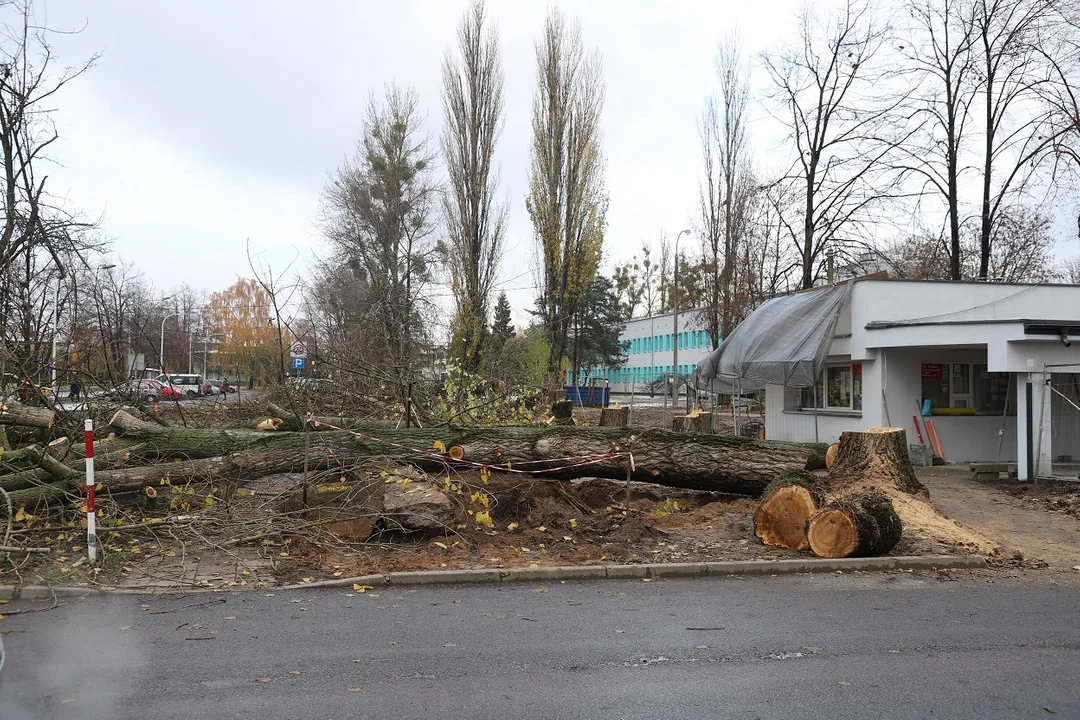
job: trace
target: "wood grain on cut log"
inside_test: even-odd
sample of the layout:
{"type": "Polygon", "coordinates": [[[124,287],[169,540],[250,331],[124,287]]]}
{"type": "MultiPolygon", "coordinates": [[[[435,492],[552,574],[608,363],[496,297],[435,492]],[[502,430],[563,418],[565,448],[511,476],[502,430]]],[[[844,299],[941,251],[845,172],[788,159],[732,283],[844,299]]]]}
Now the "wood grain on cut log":
{"type": "Polygon", "coordinates": [[[853,556],[875,556],[887,554],[894,547],[901,537],[903,526],[888,496],[879,491],[853,495],[848,498],[831,502],[812,516],[807,529],[807,537],[811,551],[816,555],[827,558],[839,558],[853,556]]]}
{"type": "MultiPolygon", "coordinates": [[[[713,435],[688,436],[661,430],[584,427],[518,427],[514,428],[434,428],[379,431],[377,438],[399,447],[345,432],[320,433],[311,440],[311,467],[350,466],[373,457],[408,462],[426,469],[442,469],[448,461],[424,456],[408,448],[429,450],[437,440],[445,447],[461,446],[465,460],[494,465],[529,463],[532,470],[560,468],[573,462],[565,459],[633,450],[636,468],[631,479],[669,486],[757,496],[779,472],[820,464],[826,445],[763,441],[713,435]]],[[[302,469],[304,458],[303,433],[211,430],[159,426],[140,421],[121,411],[111,421],[115,431],[143,443],[146,452],[155,452],[164,457],[214,457],[243,453],[242,457],[230,457],[229,471],[257,477],[257,472],[296,472],[302,469]]],[[[542,474],[541,478],[565,479],[588,476],[626,479],[627,457],[620,456],[589,465],[542,474]]]]}
{"type": "Polygon", "coordinates": [[[826,468],[831,470],[836,461],[837,454],[839,449],[839,443],[832,443],[828,448],[825,455],[825,460],[826,468]]]}
{"type": "Polygon", "coordinates": [[[754,517],[755,534],[765,545],[803,551],[809,547],[807,536],[807,522],[824,502],[824,496],[817,479],[809,473],[799,470],[790,470],[782,473],[766,487],[754,517]]]}
{"type": "Polygon", "coordinates": [[[599,422],[599,426],[604,427],[627,427],[629,418],[629,406],[621,407],[606,407],[601,409],[599,422]]]}
{"type": "Polygon", "coordinates": [[[0,425],[11,425],[50,429],[55,421],[55,413],[45,408],[37,408],[8,401],[0,403],[0,425]]]}
{"type": "Polygon", "coordinates": [[[865,486],[893,487],[907,493],[929,495],[928,491],[916,476],[909,457],[906,431],[902,428],[871,428],[864,432],[845,432],[841,434],[834,463],[829,469],[832,488],[854,484],[865,486]]]}

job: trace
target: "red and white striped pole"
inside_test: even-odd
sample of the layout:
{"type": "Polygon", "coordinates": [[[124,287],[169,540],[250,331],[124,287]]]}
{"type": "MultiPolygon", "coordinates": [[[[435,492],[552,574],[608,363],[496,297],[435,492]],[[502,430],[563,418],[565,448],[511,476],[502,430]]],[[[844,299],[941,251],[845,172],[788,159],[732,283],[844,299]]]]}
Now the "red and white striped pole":
{"type": "Polygon", "coordinates": [[[90,417],[85,422],[85,466],[87,490],[87,546],[89,561],[96,564],[96,523],[95,500],[94,459],[93,453],[94,445],[94,436],[93,421],[90,417]]]}

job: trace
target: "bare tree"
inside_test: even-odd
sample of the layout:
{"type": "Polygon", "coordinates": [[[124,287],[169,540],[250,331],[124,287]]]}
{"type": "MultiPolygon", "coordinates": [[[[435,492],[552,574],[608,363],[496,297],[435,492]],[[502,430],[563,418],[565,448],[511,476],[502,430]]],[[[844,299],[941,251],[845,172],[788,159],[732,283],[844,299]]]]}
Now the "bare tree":
{"type": "Polygon", "coordinates": [[[769,95],[776,109],[775,117],[784,124],[797,155],[784,179],[799,184],[804,201],[800,209],[802,230],[799,245],[801,256],[801,287],[813,287],[829,250],[840,251],[865,243],[874,211],[886,201],[897,197],[900,175],[891,172],[885,160],[910,130],[896,124],[892,114],[903,98],[888,93],[889,69],[881,64],[883,47],[888,37],[888,28],[877,24],[867,1],[848,0],[835,16],[819,17],[807,8],[800,18],[798,46],[762,56],[773,87],[769,95]]]}
{"type": "Polygon", "coordinates": [[[1061,20],[1058,0],[976,0],[974,18],[978,64],[977,82],[972,92],[981,104],[984,138],[982,154],[982,193],[980,201],[979,259],[978,278],[989,277],[996,221],[1000,212],[1014,203],[1028,187],[1051,150],[1068,131],[1053,124],[1054,109],[1042,101],[1042,90],[1048,84],[1047,53],[1039,46],[1054,37],[1061,20]]]}
{"type": "Polygon", "coordinates": [[[921,195],[934,197],[944,204],[947,257],[950,279],[961,280],[962,256],[961,227],[964,222],[960,182],[965,170],[964,160],[967,144],[971,105],[974,100],[971,89],[976,69],[974,52],[975,32],[974,6],[971,0],[907,0],[906,6],[912,21],[905,40],[898,41],[898,51],[915,69],[910,74],[912,93],[907,104],[917,129],[912,141],[898,146],[903,158],[900,162],[922,183],[921,195]]]}
{"type": "Polygon", "coordinates": [[[540,312],[551,346],[548,364],[548,384],[551,389],[561,384],[560,375],[571,321],[597,270],[602,251],[607,207],[600,123],[604,100],[601,60],[598,50],[586,55],[578,22],[567,22],[559,9],[551,8],[540,41],[536,44],[537,82],[533,103],[529,185],[527,204],[539,250],[540,312]]]}
{"type": "Polygon", "coordinates": [[[442,139],[442,149],[449,177],[450,191],[446,196],[444,207],[449,242],[448,255],[451,285],[456,305],[451,353],[466,371],[473,372],[480,366],[491,295],[501,256],[507,216],[507,205],[496,200],[498,178],[493,163],[495,144],[501,130],[504,104],[504,78],[497,34],[485,25],[485,6],[483,0],[476,0],[466,11],[458,28],[457,58],[448,50],[443,62],[443,99],[445,123],[442,139]]]}
{"type": "Polygon", "coordinates": [[[702,317],[715,349],[719,345],[720,339],[727,336],[740,318],[734,303],[739,254],[747,232],[749,195],[752,191],[750,150],[747,135],[750,88],[748,69],[744,65],[741,41],[737,33],[731,33],[720,44],[716,60],[720,89],[719,98],[708,98],[699,126],[704,175],[699,191],[701,235],[705,272],[705,300],[702,317]]]}
{"type": "Polygon", "coordinates": [[[390,84],[381,99],[371,96],[360,142],[354,157],[343,164],[323,191],[323,232],[341,253],[346,263],[367,282],[367,300],[376,314],[378,332],[367,341],[380,351],[383,363],[403,399],[414,373],[423,328],[419,313],[437,258],[434,237],[434,220],[438,192],[432,176],[432,158],[427,137],[422,134],[422,120],[415,91],[390,84]]]}

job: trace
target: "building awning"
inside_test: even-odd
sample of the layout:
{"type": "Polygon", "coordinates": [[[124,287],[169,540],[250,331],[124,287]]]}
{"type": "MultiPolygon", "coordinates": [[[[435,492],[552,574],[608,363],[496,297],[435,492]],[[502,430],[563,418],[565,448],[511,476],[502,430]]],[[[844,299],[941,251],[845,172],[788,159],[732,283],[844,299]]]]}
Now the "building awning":
{"type": "Polygon", "coordinates": [[[827,359],[839,317],[850,303],[852,284],[848,284],[804,292],[768,300],[736,327],[719,348],[698,363],[696,370],[698,387],[712,392],[725,393],[758,390],[769,384],[793,387],[809,387],[815,384],[827,359]]]}

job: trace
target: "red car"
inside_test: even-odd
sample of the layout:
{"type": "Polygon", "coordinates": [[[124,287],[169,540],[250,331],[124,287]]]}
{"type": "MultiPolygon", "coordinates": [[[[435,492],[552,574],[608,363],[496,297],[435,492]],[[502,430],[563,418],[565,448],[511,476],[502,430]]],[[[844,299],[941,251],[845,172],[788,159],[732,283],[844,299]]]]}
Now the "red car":
{"type": "Polygon", "coordinates": [[[165,385],[163,384],[160,391],[160,400],[182,400],[185,396],[183,392],[177,388],[170,385],[165,385]]]}

